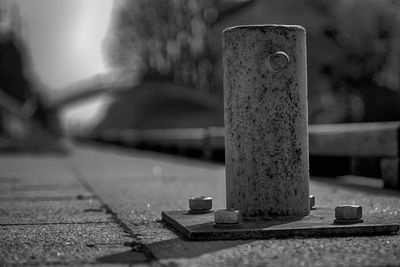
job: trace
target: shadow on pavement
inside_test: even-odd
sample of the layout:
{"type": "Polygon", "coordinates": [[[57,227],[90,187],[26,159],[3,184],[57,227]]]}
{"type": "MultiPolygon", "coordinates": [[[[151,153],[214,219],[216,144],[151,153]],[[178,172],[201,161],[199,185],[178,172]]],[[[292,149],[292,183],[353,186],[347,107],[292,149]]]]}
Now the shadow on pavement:
{"type": "Polygon", "coordinates": [[[148,261],[145,255],[142,253],[134,251],[125,251],[127,252],[123,252],[110,255],[101,257],[96,259],[98,262],[107,263],[111,263],[130,264],[134,264],[143,263],[148,261]]]}
{"type": "MultiPolygon", "coordinates": [[[[197,258],[202,255],[223,250],[232,248],[241,245],[252,242],[254,240],[224,241],[204,241],[200,242],[186,241],[179,238],[175,238],[150,244],[148,247],[156,260],[181,259],[197,258]]],[[[95,260],[100,263],[117,264],[136,264],[150,262],[143,253],[134,251],[127,251],[100,257],[95,260]]]]}
{"type": "Polygon", "coordinates": [[[232,248],[241,245],[249,243],[255,241],[253,240],[221,241],[189,241],[183,240],[179,238],[174,238],[176,239],[172,239],[153,243],[148,245],[149,248],[157,259],[167,259],[190,258],[195,258],[201,256],[201,255],[219,251],[232,248]]]}

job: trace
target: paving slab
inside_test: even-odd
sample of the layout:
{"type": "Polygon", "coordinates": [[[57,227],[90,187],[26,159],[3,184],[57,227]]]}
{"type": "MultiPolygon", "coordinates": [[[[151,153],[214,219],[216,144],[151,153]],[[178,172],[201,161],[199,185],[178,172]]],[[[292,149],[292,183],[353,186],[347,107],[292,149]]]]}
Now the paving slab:
{"type": "MultiPolygon", "coordinates": [[[[30,172],[28,173],[20,171],[8,172],[0,172],[0,181],[1,189],[13,188],[18,187],[32,187],[45,185],[46,186],[56,186],[60,187],[64,186],[68,187],[79,186],[79,182],[70,172],[48,173],[38,173],[30,172]]],[[[2,167],[3,163],[0,158],[0,168],[2,167]]],[[[26,166],[23,168],[27,168],[26,166]]]]}
{"type": "Polygon", "coordinates": [[[92,193],[83,188],[79,188],[77,189],[65,189],[49,190],[45,189],[41,190],[27,190],[11,191],[13,190],[7,191],[2,191],[0,196],[0,200],[3,201],[11,200],[18,201],[24,201],[29,200],[29,201],[52,200],[59,200],[63,199],[67,200],[78,199],[88,199],[94,197],[92,193]]]}
{"type": "Polygon", "coordinates": [[[40,171],[34,168],[31,172],[27,171],[33,166],[24,166],[25,161],[21,161],[19,170],[9,170],[5,173],[1,172],[2,169],[6,168],[5,164],[2,161],[0,165],[0,200],[5,201],[9,200],[20,201],[24,201],[28,200],[33,201],[47,199],[45,200],[76,199],[89,198],[93,196],[93,194],[87,190],[83,186],[76,177],[73,171],[69,168],[60,168],[59,172],[55,173],[50,172],[48,173],[44,170],[40,169],[40,171]]]}
{"type": "Polygon", "coordinates": [[[78,265],[88,263],[125,263],[128,261],[134,263],[138,263],[146,261],[146,257],[141,253],[133,251],[129,245],[132,239],[117,223],[95,223],[93,224],[76,224],[22,225],[0,226],[0,259],[5,265],[41,265],[45,263],[47,265],[54,265],[63,264],[78,265]]]}
{"type": "Polygon", "coordinates": [[[53,190],[73,190],[84,189],[82,185],[78,184],[32,184],[14,183],[10,183],[2,182],[2,177],[0,177],[0,195],[6,191],[14,191],[17,195],[19,191],[27,191],[46,190],[46,191],[53,190]]]}
{"type": "Polygon", "coordinates": [[[70,165],[67,164],[67,156],[43,155],[17,155],[19,154],[12,155],[0,154],[0,188],[3,188],[3,184],[26,185],[50,185],[54,184],[59,185],[72,185],[70,184],[80,185],[79,181],[75,176],[70,174],[73,172],[70,165]]]}
{"type": "Polygon", "coordinates": [[[225,193],[224,166],[219,164],[150,152],[136,151],[130,152],[104,148],[96,150],[82,149],[75,153],[77,157],[71,158],[71,163],[81,174],[97,194],[119,214],[125,217],[129,217],[130,222],[137,223],[159,220],[163,210],[180,209],[188,209],[188,199],[194,196],[208,195],[213,197],[213,208],[225,208],[225,193]]]}
{"type": "Polygon", "coordinates": [[[57,201],[17,201],[9,200],[0,202],[0,225],[11,224],[25,224],[74,223],[97,222],[107,222],[112,221],[111,215],[106,213],[106,211],[100,202],[96,199],[91,198],[87,200],[57,201]]]}

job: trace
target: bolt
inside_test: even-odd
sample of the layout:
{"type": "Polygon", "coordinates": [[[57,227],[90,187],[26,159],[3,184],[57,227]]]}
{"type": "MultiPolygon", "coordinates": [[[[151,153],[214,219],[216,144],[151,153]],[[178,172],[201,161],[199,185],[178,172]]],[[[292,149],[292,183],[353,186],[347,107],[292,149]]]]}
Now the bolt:
{"type": "Polygon", "coordinates": [[[310,201],[310,209],[313,209],[315,205],[315,196],[314,195],[310,195],[309,197],[310,201]]]}
{"type": "Polygon", "coordinates": [[[198,197],[194,197],[189,199],[189,204],[190,212],[197,213],[204,213],[209,212],[212,208],[212,197],[200,196],[198,197]]]}
{"type": "Polygon", "coordinates": [[[337,206],[335,209],[335,218],[334,222],[337,223],[356,223],[363,222],[362,217],[362,207],[359,205],[340,205],[342,206],[337,206]]]}
{"type": "Polygon", "coordinates": [[[276,72],[281,71],[285,68],[286,68],[290,61],[289,57],[286,53],[282,51],[278,51],[268,56],[266,62],[266,66],[269,71],[276,72]]]}
{"type": "Polygon", "coordinates": [[[230,209],[221,209],[223,210],[219,210],[215,211],[214,215],[215,225],[218,226],[222,226],[237,225],[240,221],[240,214],[238,210],[230,209]]]}

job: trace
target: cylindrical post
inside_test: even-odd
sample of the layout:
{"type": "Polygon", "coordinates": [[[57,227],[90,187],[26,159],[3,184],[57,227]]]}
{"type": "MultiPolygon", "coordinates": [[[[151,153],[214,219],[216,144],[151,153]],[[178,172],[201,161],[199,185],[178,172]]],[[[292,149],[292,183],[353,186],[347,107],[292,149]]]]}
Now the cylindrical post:
{"type": "Polygon", "coordinates": [[[227,207],[240,210],[244,218],[258,217],[267,218],[307,216],[310,212],[309,197],[308,139],[307,124],[307,91],[305,29],[299,26],[269,25],[258,25],[256,26],[240,26],[226,29],[223,33],[224,100],[225,118],[225,126],[227,207]]]}

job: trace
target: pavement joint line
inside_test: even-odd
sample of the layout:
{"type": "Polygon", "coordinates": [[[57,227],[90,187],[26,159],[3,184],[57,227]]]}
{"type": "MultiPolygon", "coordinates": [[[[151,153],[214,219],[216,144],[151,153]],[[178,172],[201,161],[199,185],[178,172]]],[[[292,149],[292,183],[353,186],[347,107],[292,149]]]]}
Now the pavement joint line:
{"type": "MultiPolygon", "coordinates": [[[[13,265],[15,264],[9,265],[8,264],[0,265],[1,266],[30,266],[28,267],[35,266],[70,266],[70,265],[60,261],[52,261],[54,262],[49,261],[51,262],[29,263],[18,263],[18,265],[13,265]]],[[[100,265],[96,262],[86,261],[79,261],[79,263],[76,263],[77,265],[82,266],[95,266],[100,265]]],[[[2,264],[1,260],[0,263],[1,264],[2,264]]]]}
{"type": "Polygon", "coordinates": [[[5,201],[3,202],[12,201],[63,201],[82,200],[97,199],[99,198],[93,195],[94,196],[63,196],[59,197],[53,196],[45,197],[47,196],[33,197],[0,197],[0,202],[5,201]]]}
{"type": "Polygon", "coordinates": [[[81,185],[80,184],[72,185],[52,185],[41,184],[37,185],[25,185],[11,186],[10,189],[0,189],[0,193],[3,192],[9,192],[10,190],[15,191],[33,191],[52,190],[57,190],[74,189],[81,185]]]}
{"type": "Polygon", "coordinates": [[[80,224],[78,225],[93,224],[109,224],[116,223],[113,221],[107,221],[97,222],[93,222],[87,221],[89,222],[52,222],[34,223],[0,223],[0,226],[26,226],[33,225],[31,226],[50,225],[73,225],[80,224]]]}
{"type": "Polygon", "coordinates": [[[75,176],[75,177],[78,181],[88,192],[92,193],[92,194],[97,196],[96,192],[93,189],[85,179],[81,173],[76,167],[71,164],[70,163],[70,168],[73,174],[74,172],[75,176]]]}
{"type": "MultiPolygon", "coordinates": [[[[124,231],[126,233],[134,240],[138,236],[132,230],[132,229],[125,224],[111,208],[95,191],[85,179],[81,173],[78,168],[77,168],[71,164],[70,167],[71,170],[75,175],[77,179],[86,190],[94,195],[100,203],[102,208],[104,209],[106,213],[111,215],[111,219],[121,227],[124,231]]],[[[133,251],[143,253],[148,260],[150,264],[154,264],[158,265],[159,264],[158,260],[152,252],[150,248],[144,244],[135,241],[125,243],[125,246],[130,247],[133,251]]]]}

